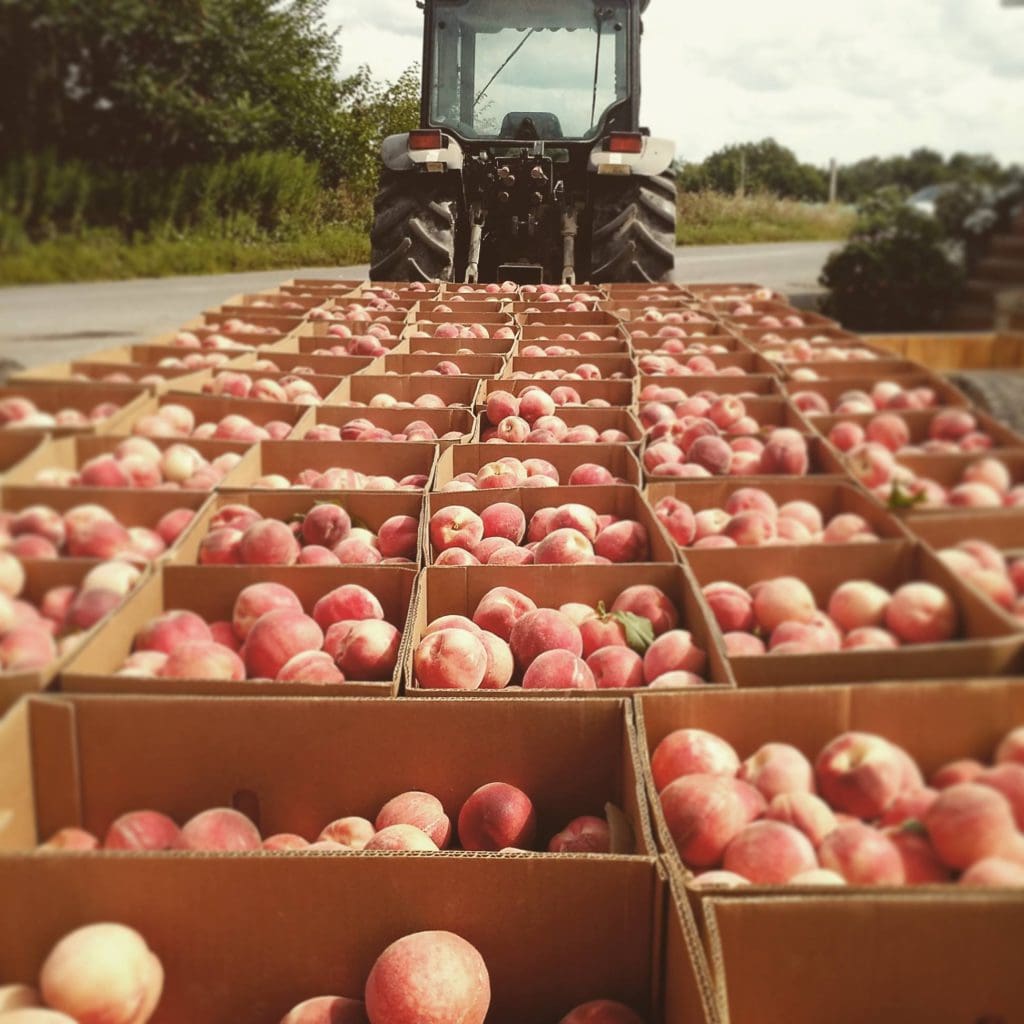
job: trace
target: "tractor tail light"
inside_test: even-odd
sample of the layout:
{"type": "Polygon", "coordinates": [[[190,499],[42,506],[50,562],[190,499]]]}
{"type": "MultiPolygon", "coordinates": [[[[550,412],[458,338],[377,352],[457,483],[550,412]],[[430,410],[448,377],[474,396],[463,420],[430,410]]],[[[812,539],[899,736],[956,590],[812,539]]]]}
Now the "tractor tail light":
{"type": "Polygon", "coordinates": [[[409,133],[409,148],[414,151],[437,150],[442,148],[442,133],[438,130],[416,130],[409,133]]]}
{"type": "Polygon", "coordinates": [[[642,135],[635,133],[614,132],[609,136],[608,151],[614,153],[640,154],[643,150],[643,139],[642,135]]]}

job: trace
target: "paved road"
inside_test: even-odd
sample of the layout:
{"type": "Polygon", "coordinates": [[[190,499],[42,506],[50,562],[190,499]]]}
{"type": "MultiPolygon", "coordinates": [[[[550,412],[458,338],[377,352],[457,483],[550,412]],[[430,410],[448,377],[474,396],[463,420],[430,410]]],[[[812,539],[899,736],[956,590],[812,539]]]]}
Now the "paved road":
{"type": "MultiPolygon", "coordinates": [[[[88,283],[0,288],[0,358],[12,359],[26,366],[74,359],[99,349],[135,343],[177,327],[205,309],[215,307],[232,294],[267,289],[290,277],[366,277],[367,266],[336,268],[307,268],[254,273],[145,279],[123,282],[88,283]]],[[[678,251],[676,279],[685,282],[745,281],[763,283],[794,296],[817,292],[817,277],[833,243],[786,243],[737,246],[689,247],[678,251]]]]}

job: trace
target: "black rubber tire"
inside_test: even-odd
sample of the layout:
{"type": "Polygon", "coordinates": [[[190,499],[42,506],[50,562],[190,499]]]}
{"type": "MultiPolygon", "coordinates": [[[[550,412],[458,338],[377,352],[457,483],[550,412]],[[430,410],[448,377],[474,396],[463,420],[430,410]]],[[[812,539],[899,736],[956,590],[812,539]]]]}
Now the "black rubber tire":
{"type": "Polygon", "coordinates": [[[974,402],[996,419],[1018,432],[1024,431],[1024,373],[988,371],[970,371],[951,374],[951,382],[960,389],[974,402]]]}
{"type": "Polygon", "coordinates": [[[452,281],[455,260],[457,199],[454,188],[446,176],[384,170],[381,174],[378,192],[374,204],[374,222],[371,232],[371,254],[370,277],[371,281],[452,281]]]}
{"type": "Polygon", "coordinates": [[[675,266],[677,189],[674,174],[668,172],[656,177],[605,178],[597,181],[592,219],[591,272],[588,279],[595,283],[627,282],[640,283],[663,281],[670,278],[675,266]]]}

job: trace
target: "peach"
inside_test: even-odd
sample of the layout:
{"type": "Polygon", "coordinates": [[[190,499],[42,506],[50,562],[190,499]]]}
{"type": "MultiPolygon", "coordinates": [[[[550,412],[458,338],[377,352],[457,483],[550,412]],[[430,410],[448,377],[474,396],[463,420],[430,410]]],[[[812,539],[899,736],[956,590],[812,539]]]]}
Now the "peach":
{"type": "Polygon", "coordinates": [[[329,840],[349,849],[358,850],[364,849],[375,834],[376,830],[371,822],[364,818],[356,816],[348,816],[335,820],[324,827],[318,836],[318,840],[329,840]]]}
{"type": "Polygon", "coordinates": [[[337,666],[332,655],[324,651],[304,651],[296,654],[283,664],[275,677],[276,682],[291,682],[321,684],[339,684],[345,682],[345,675],[337,666]]]}
{"type": "Polygon", "coordinates": [[[897,649],[900,645],[896,637],[886,630],[872,627],[856,628],[850,632],[843,638],[842,645],[843,650],[869,649],[876,650],[897,649]]]}
{"type": "Polygon", "coordinates": [[[438,848],[431,838],[419,828],[406,824],[395,824],[375,833],[363,849],[367,851],[408,851],[437,852],[438,848]]]}
{"type": "Polygon", "coordinates": [[[659,799],[668,828],[683,862],[690,868],[711,867],[720,863],[726,848],[733,839],[764,811],[765,803],[759,792],[743,782],[723,776],[697,773],[677,778],[660,791],[659,799]]]}
{"type": "Polygon", "coordinates": [[[652,773],[657,790],[661,792],[669,783],[680,777],[693,774],[734,776],[739,769],[740,763],[738,756],[730,744],[712,733],[697,728],[682,728],[674,731],[664,738],[655,749],[651,763],[652,773]]]}
{"type": "Polygon", "coordinates": [[[466,799],[459,812],[457,823],[458,836],[463,849],[475,851],[497,851],[510,847],[530,849],[534,842],[536,830],[536,814],[531,800],[523,791],[508,783],[492,782],[479,787],[466,799]]]}
{"type": "MultiPolygon", "coordinates": [[[[41,623],[18,626],[6,633],[0,643],[0,670],[8,672],[31,671],[44,668],[56,659],[58,652],[51,632],[41,623]]],[[[76,626],[79,621],[75,613],[75,604],[69,611],[69,621],[76,626]]],[[[120,597],[111,594],[114,606],[120,602],[120,597]]],[[[92,591],[91,595],[101,595],[108,592],[92,591]]]]}
{"type": "Polygon", "coordinates": [[[484,537],[484,524],[480,516],[465,506],[453,505],[439,510],[432,515],[429,524],[429,534],[430,540],[435,549],[440,552],[452,548],[473,549],[484,537]]]}
{"type": "Polygon", "coordinates": [[[1010,731],[1002,740],[996,750],[995,759],[997,763],[1017,763],[1024,764],[1024,725],[1010,731]]]}
{"type": "Polygon", "coordinates": [[[921,821],[938,795],[938,790],[928,787],[922,787],[917,789],[909,789],[903,792],[889,807],[879,820],[880,826],[891,826],[902,825],[909,821],[921,821]]]}
{"type": "Polygon", "coordinates": [[[933,787],[941,790],[960,783],[972,782],[984,771],[985,767],[980,761],[972,758],[963,758],[949,762],[942,766],[932,775],[930,782],[933,787]]]}
{"type": "Polygon", "coordinates": [[[485,409],[487,417],[492,424],[497,424],[506,418],[518,416],[520,411],[520,399],[515,395],[505,390],[497,390],[488,395],[485,409]]]}
{"type": "Polygon", "coordinates": [[[739,546],[762,546],[775,538],[777,534],[776,524],[763,513],[755,511],[745,511],[734,516],[726,524],[722,531],[722,535],[735,542],[739,546]]]}
{"type": "Polygon", "coordinates": [[[765,815],[767,819],[782,822],[800,830],[816,849],[827,835],[837,827],[837,820],[830,807],[819,797],[808,791],[795,791],[786,793],[779,793],[771,800],[765,815]]]}
{"type": "Polygon", "coordinates": [[[644,1024],[643,1018],[624,1004],[612,1000],[600,999],[585,1003],[575,1008],[562,1018],[559,1024],[644,1024]]]}
{"type": "Polygon", "coordinates": [[[652,624],[656,637],[677,627],[679,617],[676,609],[666,594],[653,585],[640,584],[628,588],[619,594],[612,605],[611,612],[630,612],[648,619],[652,624]]]}
{"type": "Polygon", "coordinates": [[[297,559],[300,547],[293,532],[285,523],[270,519],[265,519],[251,525],[244,533],[238,545],[238,558],[243,564],[258,565],[270,564],[279,565],[292,565],[297,559]]]}
{"type": "Polygon", "coordinates": [[[905,871],[900,853],[892,840],[881,832],[861,823],[840,824],[823,839],[818,849],[818,856],[822,867],[839,873],[850,885],[901,885],[905,879],[905,871]]]}
{"type": "Polygon", "coordinates": [[[244,815],[230,808],[215,808],[201,812],[188,821],[181,829],[174,848],[180,850],[207,852],[235,852],[259,850],[262,838],[253,823],[244,815]]]}
{"type": "Polygon", "coordinates": [[[301,524],[302,541],[306,545],[316,545],[331,549],[347,536],[351,528],[351,520],[349,514],[340,505],[325,503],[313,507],[303,518],[301,524]]]}
{"type": "Polygon", "coordinates": [[[997,888],[1013,888],[1024,887],[1024,864],[998,857],[987,857],[974,863],[960,877],[959,884],[966,886],[997,888]]]}
{"type": "Polygon", "coordinates": [[[159,670],[159,675],[164,678],[183,679],[201,679],[231,681],[240,681],[246,679],[246,667],[239,655],[232,650],[211,640],[207,642],[185,643],[174,648],[159,670]]]}
{"type": "Polygon", "coordinates": [[[296,1006],[281,1020],[280,1024],[368,1024],[364,1003],[360,1001],[336,996],[322,996],[306,1000],[296,1006]]]}
{"type": "Polygon", "coordinates": [[[537,605],[528,597],[508,587],[496,587],[486,593],[478,604],[473,614],[473,622],[479,627],[495,634],[508,643],[515,625],[525,614],[537,611],[537,605]]]}
{"type": "Polygon", "coordinates": [[[41,851],[56,851],[60,850],[79,851],[89,851],[98,849],[100,844],[96,836],[82,829],[74,827],[67,827],[59,830],[37,848],[41,851]]]}
{"type": "Polygon", "coordinates": [[[610,470],[605,467],[592,463],[583,463],[573,469],[569,476],[567,481],[570,486],[587,485],[601,485],[614,484],[617,480],[610,470]]]}
{"type": "Polygon", "coordinates": [[[424,931],[405,936],[388,946],[373,965],[365,986],[366,1015],[372,1024],[419,1024],[426,1021],[436,1024],[483,1024],[490,1005],[490,983],[486,965],[476,948],[456,934],[445,931],[424,931]]]}
{"type": "MultiPolygon", "coordinates": [[[[39,996],[37,990],[28,985],[18,984],[0,985],[0,1014],[7,1014],[11,1011],[20,1009],[40,1007],[39,996]]],[[[58,1020],[71,1021],[71,1018],[56,1013],[52,1015],[58,1020]]],[[[8,1019],[15,1019],[12,1014],[8,1019]]],[[[25,1021],[24,1014],[20,1018],[25,1021]]],[[[31,1024],[30,1017],[27,1024],[31,1024]]],[[[45,1017],[41,1023],[45,1024],[45,1017]]]]}
{"type": "Polygon", "coordinates": [[[389,622],[377,620],[363,620],[352,623],[333,653],[337,666],[347,679],[382,681],[390,680],[394,673],[401,641],[401,632],[389,622]]]}
{"type": "Polygon", "coordinates": [[[702,889],[715,887],[724,888],[733,888],[750,885],[749,880],[732,872],[721,870],[711,870],[695,875],[688,883],[695,888],[702,889]]]}
{"type": "Polygon", "coordinates": [[[955,636],[958,625],[958,615],[952,600],[941,588],[927,582],[913,582],[901,586],[893,594],[885,615],[885,625],[900,641],[907,643],[939,643],[950,640],[955,636]]]}
{"type": "Polygon", "coordinates": [[[799,874],[790,879],[790,884],[800,886],[846,886],[846,880],[835,871],[821,868],[817,868],[799,874]]]}
{"type": "Polygon", "coordinates": [[[683,547],[689,546],[696,538],[696,520],[693,510],[688,504],[673,497],[665,497],[660,500],[655,507],[656,516],[676,543],[683,547]]]}
{"type": "Polygon", "coordinates": [[[217,529],[229,527],[243,533],[255,523],[261,521],[262,517],[256,510],[247,505],[235,504],[229,504],[221,507],[210,520],[210,529],[217,529]]]}
{"type": "Polygon", "coordinates": [[[995,458],[988,457],[981,459],[966,468],[963,475],[963,481],[968,484],[983,484],[999,494],[1006,494],[1010,489],[1013,483],[1010,472],[1004,463],[995,458]]]}
{"type": "Polygon", "coordinates": [[[236,634],[240,640],[245,640],[256,621],[264,615],[274,611],[284,610],[302,612],[302,606],[297,596],[288,587],[276,583],[267,582],[249,585],[240,591],[233,608],[232,622],[236,634]]]}
{"type": "Polygon", "coordinates": [[[416,648],[413,659],[414,675],[418,685],[425,689],[478,689],[485,677],[488,665],[487,649],[481,639],[464,629],[446,628],[425,636],[416,648]]]}
{"type": "Polygon", "coordinates": [[[687,462],[702,467],[714,476],[723,476],[729,473],[733,456],[733,452],[727,442],[721,438],[710,436],[700,436],[689,447],[687,451],[687,462]]]}
{"type": "Polygon", "coordinates": [[[928,840],[921,825],[916,822],[903,826],[888,827],[883,830],[897,848],[903,863],[905,883],[911,885],[944,883],[950,881],[950,872],[937,857],[928,840]]]}
{"type": "Polygon", "coordinates": [[[162,965],[135,930],[120,924],[102,923],[81,927],[66,935],[55,945],[41,968],[39,989],[45,1003],[58,1013],[51,1019],[58,1020],[63,1013],[80,1024],[143,1024],[153,1015],[162,994],[164,975],[162,965]]]}
{"type": "Polygon", "coordinates": [[[806,475],[809,468],[809,454],[806,441],[801,434],[794,430],[784,428],[773,431],[761,455],[760,472],[770,475],[806,475]]]}
{"type": "Polygon", "coordinates": [[[820,510],[814,505],[807,501],[797,500],[786,503],[779,508],[779,516],[799,520],[811,534],[821,533],[823,527],[823,519],[820,510]]]}
{"type": "Polygon", "coordinates": [[[649,683],[668,672],[683,671],[700,675],[706,667],[706,654],[694,641],[691,633],[685,630],[673,629],[658,636],[647,650],[643,658],[643,668],[645,680],[649,683]]]}
{"type": "Polygon", "coordinates": [[[981,785],[988,786],[1001,793],[1011,805],[1018,830],[1024,832],[1024,764],[1006,763],[985,770],[977,775],[974,781],[981,785]]]}
{"type": "Polygon", "coordinates": [[[180,831],[176,823],[169,817],[159,812],[147,810],[125,813],[113,821],[107,831],[103,843],[104,849],[142,851],[169,850],[177,848],[180,831]]]}
{"type": "Polygon", "coordinates": [[[770,742],[762,746],[740,765],[737,777],[758,789],[767,801],[772,801],[776,795],[800,792],[812,794],[814,790],[814,774],[811,764],[801,751],[788,743],[770,742]]]}
{"type": "Polygon", "coordinates": [[[324,631],[337,622],[356,620],[384,619],[383,609],[377,597],[363,586],[356,584],[346,584],[336,588],[317,601],[313,610],[313,617],[324,631]]]}
{"type": "Polygon", "coordinates": [[[748,825],[734,837],[725,849],[723,864],[724,869],[740,875],[754,884],[769,885],[787,883],[794,876],[818,867],[814,848],[808,838],[798,829],[775,820],[761,820],[748,825]]]}
{"type": "Polygon", "coordinates": [[[638,688],[643,686],[645,682],[642,656],[626,646],[607,646],[594,651],[586,657],[586,664],[593,676],[598,689],[619,688],[638,688]]]}
{"type": "Polygon", "coordinates": [[[523,674],[522,689],[596,689],[597,685],[592,672],[587,663],[571,652],[563,649],[543,651],[531,661],[523,674]]]}
{"type": "Polygon", "coordinates": [[[136,635],[134,649],[138,651],[146,650],[159,651],[169,655],[178,647],[185,644],[212,642],[212,635],[206,622],[195,613],[185,610],[173,610],[164,613],[151,621],[136,635]]]}
{"type": "Polygon", "coordinates": [[[600,532],[594,545],[594,551],[597,555],[607,558],[614,563],[642,562],[650,557],[650,546],[647,530],[640,522],[625,520],[609,525],[600,532]]]}
{"type": "Polygon", "coordinates": [[[385,803],[376,817],[375,828],[379,832],[393,825],[403,824],[415,826],[428,835],[439,849],[447,848],[451,834],[451,823],[440,801],[432,794],[416,791],[410,791],[398,795],[385,803]]]}
{"type": "Polygon", "coordinates": [[[840,421],[833,426],[829,432],[828,439],[832,444],[842,452],[847,452],[864,443],[866,439],[866,432],[858,423],[851,421],[840,421]]]}
{"type": "Polygon", "coordinates": [[[515,670],[515,664],[511,649],[507,643],[495,635],[487,631],[479,630],[479,638],[487,653],[487,667],[479,688],[484,690],[503,689],[510,683],[515,670]]]}
{"type": "Polygon", "coordinates": [[[758,584],[753,597],[753,611],[756,622],[763,631],[770,632],[783,622],[788,621],[808,623],[812,621],[817,611],[814,595],[805,583],[795,577],[779,577],[758,584]]]}
{"type": "Polygon", "coordinates": [[[575,529],[563,528],[554,530],[538,542],[534,550],[535,564],[577,564],[591,561],[594,555],[594,549],[587,537],[575,529]]]}
{"type": "Polygon", "coordinates": [[[765,643],[758,637],[750,633],[734,631],[724,633],[722,638],[726,653],[730,658],[741,657],[759,656],[766,653],[765,643]]]}
{"type": "Polygon", "coordinates": [[[583,646],[582,657],[588,658],[597,651],[607,647],[628,647],[625,628],[619,618],[613,615],[604,615],[598,616],[589,608],[591,615],[578,622],[583,646]]]}
{"type": "Polygon", "coordinates": [[[852,731],[840,735],[824,747],[814,764],[819,791],[833,808],[866,820],[879,818],[908,786],[907,754],[883,737],[868,733],[852,731]]]}
{"type": "Polygon", "coordinates": [[[722,631],[728,633],[753,630],[754,624],[753,600],[745,590],[737,585],[725,581],[709,584],[704,587],[702,593],[722,631]]]}
{"type": "Polygon", "coordinates": [[[606,820],[592,816],[582,816],[572,820],[563,830],[554,835],[548,846],[548,851],[553,853],[598,854],[611,852],[611,830],[606,820]]]}
{"type": "MultiPolygon", "coordinates": [[[[524,672],[540,654],[554,650],[565,650],[577,656],[582,655],[582,637],[578,626],[555,609],[543,608],[527,612],[517,619],[511,630],[508,640],[517,665],[524,672]]],[[[482,625],[478,618],[474,614],[474,621],[482,625]]],[[[501,636],[500,632],[491,630],[501,636]]]]}
{"type": "Polygon", "coordinates": [[[852,580],[843,583],[833,592],[829,600],[828,613],[841,630],[847,632],[862,628],[880,626],[883,622],[891,597],[887,590],[867,580],[852,580]]]}
{"type": "Polygon", "coordinates": [[[1016,830],[1012,805],[1001,793],[990,787],[973,783],[960,783],[943,790],[928,810],[923,822],[936,853],[946,867],[964,871],[977,861],[990,857],[1004,856],[1020,862],[1021,835],[1016,830]]]}
{"type": "Polygon", "coordinates": [[[378,530],[378,549],[384,558],[400,557],[415,559],[418,548],[418,540],[419,524],[416,518],[406,515],[395,515],[384,521],[378,530]]]}
{"type": "Polygon", "coordinates": [[[268,612],[257,619],[248,631],[242,651],[247,672],[251,678],[275,679],[285,664],[296,655],[306,651],[321,650],[325,635],[315,620],[301,612],[285,608],[268,612]]]}
{"type": "Polygon", "coordinates": [[[480,515],[483,525],[483,537],[488,538],[505,538],[518,545],[522,540],[526,530],[526,522],[524,513],[518,506],[508,502],[497,502],[482,510],[480,515]]]}

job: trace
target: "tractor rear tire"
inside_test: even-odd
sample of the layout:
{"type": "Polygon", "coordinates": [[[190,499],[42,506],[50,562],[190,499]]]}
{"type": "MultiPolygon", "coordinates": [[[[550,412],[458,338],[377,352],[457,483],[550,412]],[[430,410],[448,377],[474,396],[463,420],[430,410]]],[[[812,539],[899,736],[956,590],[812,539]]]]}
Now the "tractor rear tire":
{"type": "Polygon", "coordinates": [[[668,172],[656,177],[607,178],[598,180],[592,220],[591,264],[590,280],[595,283],[627,282],[632,283],[650,283],[667,280],[674,270],[676,241],[676,209],[677,189],[674,174],[668,172]]]}
{"type": "Polygon", "coordinates": [[[446,176],[408,172],[396,172],[385,169],[381,174],[378,193],[374,203],[374,222],[371,232],[371,256],[370,279],[374,281],[417,281],[452,280],[455,260],[457,195],[446,176]]]}

